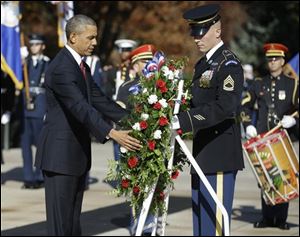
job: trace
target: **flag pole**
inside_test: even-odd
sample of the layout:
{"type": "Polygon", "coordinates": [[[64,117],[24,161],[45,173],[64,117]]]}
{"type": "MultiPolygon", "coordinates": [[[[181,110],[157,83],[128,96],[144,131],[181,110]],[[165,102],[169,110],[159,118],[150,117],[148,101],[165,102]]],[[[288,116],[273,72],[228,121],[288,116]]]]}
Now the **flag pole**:
{"type": "MultiPolygon", "coordinates": [[[[29,89],[28,71],[27,66],[27,61],[28,60],[24,59],[23,64],[24,83],[25,89],[26,104],[26,108],[30,110],[31,109],[32,111],[33,107],[33,103],[32,105],[31,100],[29,89]]],[[[25,33],[21,32],[20,37],[21,42],[21,47],[24,47],[25,45],[24,38],[24,34],[25,33]]]]}

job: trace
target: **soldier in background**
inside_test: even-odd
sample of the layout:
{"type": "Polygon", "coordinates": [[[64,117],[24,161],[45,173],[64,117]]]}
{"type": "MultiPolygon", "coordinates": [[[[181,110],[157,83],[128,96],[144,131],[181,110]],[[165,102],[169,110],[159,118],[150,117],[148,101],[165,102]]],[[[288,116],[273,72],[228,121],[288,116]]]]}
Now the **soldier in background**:
{"type": "MultiPolygon", "coordinates": [[[[269,43],[264,45],[264,49],[269,71],[269,74],[262,78],[256,78],[253,86],[242,102],[242,110],[243,114],[242,119],[246,127],[246,135],[248,138],[255,137],[259,134],[269,131],[273,128],[280,122],[283,128],[286,128],[293,139],[293,136],[298,139],[299,137],[299,120],[289,115],[298,109],[298,102],[299,98],[298,93],[298,85],[295,79],[288,77],[283,74],[283,68],[285,61],[285,53],[289,50],[285,45],[276,43],[269,43]],[[254,104],[257,99],[258,107],[258,118],[256,127],[251,124],[251,116],[254,104]]],[[[288,215],[288,202],[278,204],[274,206],[267,205],[263,197],[261,197],[262,207],[262,219],[254,223],[254,228],[277,227],[284,230],[288,230],[290,228],[288,223],[286,222],[288,215]]]]}
{"type": "Polygon", "coordinates": [[[23,162],[24,182],[23,189],[34,189],[43,187],[43,178],[41,170],[37,169],[34,169],[33,164],[32,145],[36,146],[41,129],[43,125],[43,121],[46,111],[46,99],[44,85],[45,73],[49,63],[49,58],[43,54],[45,47],[45,41],[43,36],[38,34],[33,34],[29,36],[30,54],[25,60],[27,65],[30,100],[29,104],[24,91],[23,93],[24,103],[22,125],[21,143],[23,162]]]}

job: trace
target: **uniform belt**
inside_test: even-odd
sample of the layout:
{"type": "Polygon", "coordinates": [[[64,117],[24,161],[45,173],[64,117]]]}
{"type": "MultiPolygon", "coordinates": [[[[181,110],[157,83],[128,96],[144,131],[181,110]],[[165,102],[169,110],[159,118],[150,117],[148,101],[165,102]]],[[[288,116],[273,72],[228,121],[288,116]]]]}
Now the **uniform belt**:
{"type": "Polygon", "coordinates": [[[45,94],[45,88],[37,87],[30,87],[29,89],[30,93],[37,94],[37,95],[40,94],[45,94]]]}
{"type": "Polygon", "coordinates": [[[240,121],[238,117],[232,117],[228,118],[225,120],[232,121],[238,124],[239,122],[240,124],[240,121]]]}

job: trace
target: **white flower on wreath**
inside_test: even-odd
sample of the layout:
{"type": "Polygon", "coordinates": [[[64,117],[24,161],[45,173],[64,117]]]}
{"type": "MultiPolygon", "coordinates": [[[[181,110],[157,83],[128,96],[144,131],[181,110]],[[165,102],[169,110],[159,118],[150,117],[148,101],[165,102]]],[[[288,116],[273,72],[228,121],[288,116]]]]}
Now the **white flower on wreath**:
{"type": "Polygon", "coordinates": [[[131,127],[135,130],[140,131],[141,131],[140,125],[138,122],[136,123],[131,127]]]}
{"type": "Polygon", "coordinates": [[[144,120],[144,121],[148,119],[149,118],[149,114],[143,113],[141,115],[142,120],[144,120]]]}
{"type": "Polygon", "coordinates": [[[167,108],[168,107],[168,103],[167,103],[166,99],[162,99],[160,100],[159,101],[159,102],[163,108],[167,108]]]}
{"type": "Polygon", "coordinates": [[[147,88],[144,88],[142,93],[144,94],[148,92],[147,88]]]}
{"type": "Polygon", "coordinates": [[[158,100],[157,95],[150,95],[148,98],[148,102],[149,104],[153,104],[157,102],[158,100]]]}
{"type": "Polygon", "coordinates": [[[161,139],[161,137],[162,131],[160,130],[156,130],[154,133],[154,139],[161,139]]]}
{"type": "Polygon", "coordinates": [[[163,74],[167,79],[172,80],[174,79],[175,75],[175,73],[173,71],[169,70],[170,69],[166,66],[163,66],[161,69],[161,70],[163,73],[163,74]]]}
{"type": "Polygon", "coordinates": [[[174,71],[174,76],[177,80],[178,78],[179,80],[180,76],[181,71],[177,69],[174,71]]]}
{"type": "Polygon", "coordinates": [[[122,153],[126,153],[128,150],[124,147],[121,146],[120,149],[121,154],[122,153]]]}

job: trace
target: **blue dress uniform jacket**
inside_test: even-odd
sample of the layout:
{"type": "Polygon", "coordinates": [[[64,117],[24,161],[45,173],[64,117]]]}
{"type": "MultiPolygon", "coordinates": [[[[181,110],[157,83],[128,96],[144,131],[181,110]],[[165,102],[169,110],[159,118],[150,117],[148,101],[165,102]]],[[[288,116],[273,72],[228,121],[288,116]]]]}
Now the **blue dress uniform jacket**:
{"type": "MultiPolygon", "coordinates": [[[[192,102],[191,109],[187,112],[180,113],[178,117],[183,132],[192,131],[194,136],[193,143],[193,154],[204,173],[212,173],[239,170],[244,168],[243,157],[242,153],[240,127],[236,120],[236,115],[239,114],[240,99],[243,88],[243,71],[240,63],[236,56],[223,45],[217,49],[207,63],[205,57],[199,60],[195,67],[195,73],[193,78],[192,91],[192,102]]],[[[196,173],[192,167],[191,173],[196,173]]]]}
{"type": "Polygon", "coordinates": [[[124,108],[128,109],[128,110],[132,109],[132,105],[128,102],[129,96],[133,93],[129,90],[134,87],[139,83],[139,77],[136,77],[136,78],[126,81],[120,86],[118,91],[117,98],[116,102],[124,108]]]}
{"type": "MultiPolygon", "coordinates": [[[[246,127],[251,124],[251,116],[255,102],[257,101],[258,107],[258,113],[257,130],[259,134],[266,132],[270,130],[277,125],[279,121],[284,117],[282,116],[291,114],[298,109],[298,87],[297,80],[293,79],[282,74],[275,78],[273,78],[270,74],[262,78],[257,78],[252,86],[242,101],[242,108],[241,117],[246,127]]],[[[297,125],[289,129],[289,133],[292,133],[298,137],[299,131],[299,124],[297,119],[297,125]]]]}
{"type": "MultiPolygon", "coordinates": [[[[43,118],[45,114],[46,110],[46,99],[44,86],[45,74],[49,64],[49,59],[48,57],[43,55],[37,62],[35,66],[33,63],[32,56],[27,59],[28,74],[29,78],[29,83],[30,97],[32,98],[32,102],[34,105],[34,109],[32,110],[28,110],[26,109],[26,105],[25,103],[24,106],[24,113],[25,117],[38,118],[43,118]]],[[[26,104],[26,99],[24,99],[24,101],[26,104]]],[[[24,94],[24,98],[25,98],[25,91],[24,94]]]]}
{"type": "Polygon", "coordinates": [[[47,111],[43,129],[41,133],[36,156],[36,166],[44,170],[69,175],[80,176],[89,170],[91,165],[91,141],[89,133],[92,133],[100,142],[104,143],[108,134],[112,127],[103,120],[101,114],[114,121],[117,122],[128,113],[109,98],[102,94],[98,87],[92,79],[89,67],[85,63],[86,73],[86,81],[84,78],[80,68],[68,49],[63,48],[57,55],[50,65],[46,73],[46,78],[45,82],[47,103],[47,111]]]}

